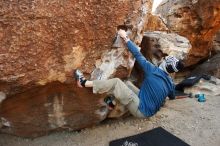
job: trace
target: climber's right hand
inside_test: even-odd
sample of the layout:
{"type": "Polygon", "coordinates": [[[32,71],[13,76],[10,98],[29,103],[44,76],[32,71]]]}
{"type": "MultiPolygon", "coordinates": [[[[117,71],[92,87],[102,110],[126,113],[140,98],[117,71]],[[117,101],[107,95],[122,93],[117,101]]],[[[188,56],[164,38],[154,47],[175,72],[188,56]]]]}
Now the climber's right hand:
{"type": "Polygon", "coordinates": [[[125,40],[126,42],[130,40],[129,39],[125,30],[120,29],[118,32],[119,36],[125,40]]]}

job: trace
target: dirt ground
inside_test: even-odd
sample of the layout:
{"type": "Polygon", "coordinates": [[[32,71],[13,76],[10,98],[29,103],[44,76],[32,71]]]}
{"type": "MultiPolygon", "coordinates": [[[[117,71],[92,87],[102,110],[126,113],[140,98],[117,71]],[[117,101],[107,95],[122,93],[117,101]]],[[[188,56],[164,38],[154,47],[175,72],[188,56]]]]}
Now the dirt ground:
{"type": "Polygon", "coordinates": [[[0,134],[0,146],[108,146],[109,141],[143,132],[160,126],[177,136],[189,144],[193,146],[220,146],[220,113],[219,115],[220,107],[220,96],[208,96],[206,103],[200,103],[195,99],[197,98],[179,99],[171,101],[167,101],[164,107],[154,116],[148,119],[137,119],[130,117],[124,119],[110,120],[105,121],[99,125],[89,128],[83,130],[79,132],[69,132],[67,131],[51,133],[50,135],[41,137],[34,139],[26,139],[8,135],[4,134],[0,134]]]}

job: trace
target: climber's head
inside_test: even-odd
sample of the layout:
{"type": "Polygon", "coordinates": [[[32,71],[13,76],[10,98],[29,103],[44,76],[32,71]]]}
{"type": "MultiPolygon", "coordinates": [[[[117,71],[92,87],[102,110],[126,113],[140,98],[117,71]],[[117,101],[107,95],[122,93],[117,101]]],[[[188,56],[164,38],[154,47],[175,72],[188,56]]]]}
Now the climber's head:
{"type": "Polygon", "coordinates": [[[183,69],[184,68],[184,64],[181,62],[183,61],[181,61],[175,57],[171,56],[169,56],[165,57],[165,58],[159,66],[159,68],[163,70],[168,73],[172,73],[177,72],[183,69]]]}

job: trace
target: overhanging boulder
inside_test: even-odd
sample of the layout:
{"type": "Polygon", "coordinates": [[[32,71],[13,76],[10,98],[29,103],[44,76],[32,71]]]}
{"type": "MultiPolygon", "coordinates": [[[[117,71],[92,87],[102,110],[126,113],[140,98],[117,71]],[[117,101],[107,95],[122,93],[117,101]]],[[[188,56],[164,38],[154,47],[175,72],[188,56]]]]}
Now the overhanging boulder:
{"type": "MultiPolygon", "coordinates": [[[[92,71],[100,67],[96,62],[112,51],[111,45],[116,32],[116,28],[120,25],[128,24],[133,26],[132,34],[132,39],[137,43],[141,43],[143,28],[148,14],[150,14],[151,2],[139,0],[135,1],[111,1],[107,0],[101,1],[90,1],[84,0],[80,1],[70,1],[56,0],[52,1],[44,0],[38,1],[0,1],[0,20],[0,90],[6,94],[7,98],[0,103],[0,120],[1,132],[27,137],[34,137],[47,134],[51,131],[63,129],[67,129],[76,130],[96,124],[105,119],[108,113],[105,106],[98,100],[105,95],[93,95],[91,89],[83,89],[77,88],[72,74],[74,69],[80,68],[85,74],[89,78],[92,71]]],[[[116,65],[107,73],[106,79],[114,76],[127,77],[132,67],[129,62],[134,62],[133,57],[129,60],[122,54],[128,54],[127,49],[122,50],[121,59],[115,58],[116,65]]]]}

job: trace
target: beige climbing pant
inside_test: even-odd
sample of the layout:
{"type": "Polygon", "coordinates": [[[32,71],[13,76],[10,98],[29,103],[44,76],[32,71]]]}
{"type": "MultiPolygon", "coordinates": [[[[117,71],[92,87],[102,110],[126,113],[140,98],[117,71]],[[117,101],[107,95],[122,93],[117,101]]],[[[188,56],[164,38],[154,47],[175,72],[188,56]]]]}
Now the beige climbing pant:
{"type": "Polygon", "coordinates": [[[93,93],[100,93],[98,94],[106,93],[114,95],[116,99],[118,99],[121,104],[127,107],[131,114],[136,117],[143,118],[144,118],[144,116],[140,111],[138,108],[139,107],[139,103],[140,101],[138,96],[139,90],[138,88],[133,85],[130,81],[126,81],[125,83],[118,78],[112,78],[114,79],[104,80],[94,80],[93,83],[93,93]]]}

